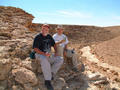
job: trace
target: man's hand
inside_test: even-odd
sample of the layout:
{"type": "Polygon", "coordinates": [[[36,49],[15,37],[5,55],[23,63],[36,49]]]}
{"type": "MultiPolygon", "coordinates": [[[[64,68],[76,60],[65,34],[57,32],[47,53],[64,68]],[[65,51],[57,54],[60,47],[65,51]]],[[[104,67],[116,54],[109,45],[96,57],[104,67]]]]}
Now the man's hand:
{"type": "Polygon", "coordinates": [[[45,53],[41,51],[37,48],[34,48],[34,51],[38,53],[47,57],[51,56],[49,55],[51,54],[47,52],[45,53]]]}
{"type": "Polygon", "coordinates": [[[58,56],[57,52],[56,54],[55,52],[54,56],[58,56]]]}
{"type": "Polygon", "coordinates": [[[60,41],[60,43],[64,43],[66,40],[65,41],[64,39],[60,41]]]}
{"type": "Polygon", "coordinates": [[[63,53],[64,57],[66,57],[66,53],[67,54],[65,50],[63,53]]]}
{"type": "Polygon", "coordinates": [[[46,52],[45,55],[47,57],[51,56],[49,55],[51,54],[46,52]]]}
{"type": "Polygon", "coordinates": [[[62,43],[66,42],[66,40],[64,39],[55,43],[58,45],[62,43]]]}

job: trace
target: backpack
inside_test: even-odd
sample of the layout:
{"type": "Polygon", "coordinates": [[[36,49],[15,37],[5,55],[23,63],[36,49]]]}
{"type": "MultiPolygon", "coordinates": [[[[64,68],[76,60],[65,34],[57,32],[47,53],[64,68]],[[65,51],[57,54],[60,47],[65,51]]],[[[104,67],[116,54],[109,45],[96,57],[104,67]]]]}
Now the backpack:
{"type": "Polygon", "coordinates": [[[37,52],[33,51],[32,51],[29,56],[31,59],[35,59],[35,53],[37,52]]]}

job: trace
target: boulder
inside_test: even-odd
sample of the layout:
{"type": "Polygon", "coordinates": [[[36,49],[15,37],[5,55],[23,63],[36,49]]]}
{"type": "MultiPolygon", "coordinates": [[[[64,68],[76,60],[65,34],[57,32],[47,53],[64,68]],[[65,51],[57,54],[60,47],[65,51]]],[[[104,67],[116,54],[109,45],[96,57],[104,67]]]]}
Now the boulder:
{"type": "Polygon", "coordinates": [[[72,67],[73,70],[75,70],[83,72],[85,69],[83,62],[82,64],[82,59],[80,59],[77,53],[74,49],[68,49],[66,52],[65,62],[69,65],[68,66],[72,67]]]}
{"type": "Polygon", "coordinates": [[[5,90],[7,87],[7,80],[3,80],[5,81],[0,81],[0,90],[5,90]]]}
{"type": "Polygon", "coordinates": [[[8,59],[3,59],[1,60],[0,61],[0,80],[4,80],[7,79],[8,75],[9,71],[10,73],[11,68],[12,64],[11,66],[11,61],[8,59]]]}
{"type": "Polygon", "coordinates": [[[36,62],[31,60],[31,59],[27,60],[22,61],[22,67],[24,67],[34,72],[37,70],[37,66],[36,62]]]}
{"type": "Polygon", "coordinates": [[[25,61],[22,61],[22,67],[24,67],[36,73],[42,73],[42,71],[40,63],[38,60],[34,59],[27,58],[25,61]]]}
{"type": "Polygon", "coordinates": [[[23,90],[23,88],[19,85],[13,85],[12,88],[12,90],[23,90]]]}
{"type": "Polygon", "coordinates": [[[24,84],[24,90],[33,90],[30,84],[24,84]]]}
{"type": "Polygon", "coordinates": [[[18,69],[14,69],[12,70],[12,74],[15,78],[15,82],[16,81],[21,84],[23,85],[26,84],[31,84],[29,85],[33,86],[37,85],[38,81],[36,76],[35,73],[34,73],[31,71],[25,68],[22,67],[18,69]]]}

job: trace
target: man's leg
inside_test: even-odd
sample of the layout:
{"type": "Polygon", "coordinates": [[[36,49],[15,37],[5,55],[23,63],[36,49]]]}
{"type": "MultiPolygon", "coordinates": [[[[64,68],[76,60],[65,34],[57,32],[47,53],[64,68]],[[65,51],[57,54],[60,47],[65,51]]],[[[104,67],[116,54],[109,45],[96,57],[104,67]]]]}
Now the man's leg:
{"type": "Polygon", "coordinates": [[[52,75],[51,74],[51,68],[50,63],[47,58],[47,57],[36,53],[35,56],[36,54],[36,59],[39,60],[41,65],[42,71],[44,75],[45,80],[51,80],[52,75]]]}
{"type": "Polygon", "coordinates": [[[44,74],[45,81],[45,85],[47,88],[47,90],[54,90],[53,86],[51,84],[51,80],[52,76],[51,73],[51,69],[50,62],[49,62],[47,57],[36,53],[36,55],[35,53],[36,59],[40,60],[40,62],[43,74],[44,74]]]}
{"type": "Polygon", "coordinates": [[[51,59],[53,63],[51,69],[52,73],[55,75],[60,68],[63,63],[64,59],[63,61],[63,57],[59,56],[55,56],[57,57],[52,57],[51,59]]]}
{"type": "Polygon", "coordinates": [[[57,55],[63,57],[64,55],[63,56],[64,48],[58,45],[57,46],[57,55]]]}

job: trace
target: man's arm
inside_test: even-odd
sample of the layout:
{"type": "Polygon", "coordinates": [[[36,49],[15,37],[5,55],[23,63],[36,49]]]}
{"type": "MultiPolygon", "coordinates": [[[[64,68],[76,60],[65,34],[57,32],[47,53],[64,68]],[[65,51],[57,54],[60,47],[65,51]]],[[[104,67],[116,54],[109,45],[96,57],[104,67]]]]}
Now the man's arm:
{"type": "Polygon", "coordinates": [[[64,49],[67,49],[68,45],[69,44],[66,44],[64,49]]]}
{"type": "Polygon", "coordinates": [[[64,50],[63,54],[66,58],[67,46],[68,44],[66,44],[64,48],[64,50]]]}
{"type": "Polygon", "coordinates": [[[64,50],[64,53],[63,51],[64,56],[66,56],[66,52],[67,52],[69,42],[67,36],[66,39],[64,50]]]}
{"type": "Polygon", "coordinates": [[[66,41],[67,40],[63,40],[56,42],[57,45],[62,43],[66,41]]]}
{"type": "Polygon", "coordinates": [[[55,52],[55,56],[57,56],[57,49],[56,45],[58,44],[55,44],[54,47],[55,52]]]}

